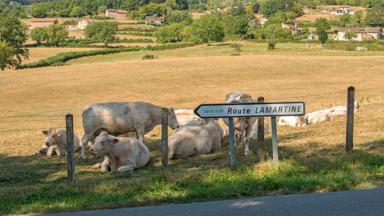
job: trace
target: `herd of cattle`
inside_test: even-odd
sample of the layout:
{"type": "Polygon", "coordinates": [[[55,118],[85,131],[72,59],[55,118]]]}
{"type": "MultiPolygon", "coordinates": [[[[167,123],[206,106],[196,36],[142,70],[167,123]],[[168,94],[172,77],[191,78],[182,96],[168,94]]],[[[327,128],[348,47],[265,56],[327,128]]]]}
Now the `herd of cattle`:
{"type": "MultiPolygon", "coordinates": [[[[88,154],[103,156],[105,160],[92,166],[104,172],[111,171],[124,172],[145,166],[150,158],[150,151],[144,143],[144,135],[161,123],[162,115],[162,107],[144,102],[133,102],[129,103],[117,102],[91,104],[84,109],[82,119],[84,134],[81,140],[75,135],[74,147],[76,151],[80,149],[82,158],[87,158],[88,154]],[[131,132],[135,134],[132,138],[131,132]]],[[[202,119],[195,115],[192,110],[175,110],[171,107],[168,111],[168,125],[176,131],[170,136],[168,144],[169,154],[169,159],[184,158],[199,154],[205,154],[220,150],[224,138],[228,137],[229,131],[225,119],[202,119]]],[[[337,106],[331,108],[313,112],[301,117],[280,117],[278,123],[283,126],[300,127],[333,120],[336,116],[347,115],[347,106],[337,106]]],[[[66,129],[51,128],[42,132],[47,137],[42,147],[38,152],[49,156],[66,154],[66,129]]],[[[244,154],[247,155],[249,151],[249,140],[257,138],[258,124],[258,118],[234,118],[235,137],[244,145],[244,154]]],[[[253,98],[247,93],[235,92],[227,95],[224,103],[249,103],[254,102],[253,98]]],[[[359,104],[355,101],[355,111],[359,110],[359,104]]]]}

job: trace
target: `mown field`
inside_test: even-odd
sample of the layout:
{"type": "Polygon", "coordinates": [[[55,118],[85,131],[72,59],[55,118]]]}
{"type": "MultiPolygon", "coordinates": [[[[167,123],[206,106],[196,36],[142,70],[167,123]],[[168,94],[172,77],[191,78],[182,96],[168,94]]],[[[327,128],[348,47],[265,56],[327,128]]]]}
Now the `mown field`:
{"type": "MultiPolygon", "coordinates": [[[[232,46],[204,46],[174,50],[153,52],[159,59],[145,61],[140,59],[146,52],[124,53],[78,59],[65,66],[1,72],[0,78],[0,214],[11,214],[68,211],[124,207],[221,199],[255,195],[321,192],[376,187],[384,184],[384,86],[384,55],[379,52],[354,52],[328,51],[319,47],[310,52],[301,47],[306,45],[279,44],[280,50],[252,52],[265,44],[245,45],[241,49],[240,56],[231,55],[239,49],[232,46]],[[348,155],[344,153],[345,131],[345,118],[341,117],[327,123],[301,128],[279,127],[280,164],[274,165],[270,162],[255,164],[256,158],[253,154],[245,158],[242,154],[242,148],[238,148],[239,165],[237,170],[231,171],[227,165],[227,143],[220,152],[170,162],[169,174],[165,177],[161,175],[159,127],[154,130],[145,141],[151,150],[152,158],[149,166],[126,174],[103,174],[89,167],[101,159],[94,158],[84,161],[76,154],[77,186],[67,186],[65,158],[39,156],[35,154],[45,140],[40,130],[51,127],[64,127],[65,113],[74,113],[76,134],[82,136],[81,115],[82,108],[90,103],[108,101],[145,101],[164,106],[172,106],[176,108],[193,108],[202,103],[222,102],[226,94],[233,91],[245,91],[256,97],[263,96],[269,101],[306,101],[308,111],[346,103],[346,88],[351,85],[357,88],[356,96],[362,106],[356,117],[355,134],[355,153],[348,155]]],[[[271,160],[270,135],[267,134],[268,156],[271,160]]]]}

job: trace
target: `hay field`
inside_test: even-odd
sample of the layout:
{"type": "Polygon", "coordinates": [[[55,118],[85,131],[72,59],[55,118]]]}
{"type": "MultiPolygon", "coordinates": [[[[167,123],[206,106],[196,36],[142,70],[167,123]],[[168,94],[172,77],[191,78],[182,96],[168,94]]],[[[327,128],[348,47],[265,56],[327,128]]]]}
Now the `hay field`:
{"type": "Polygon", "coordinates": [[[36,48],[29,48],[29,55],[30,53],[29,59],[25,61],[25,63],[29,63],[34,62],[54,56],[60,53],[75,51],[79,51],[94,50],[99,48],[75,48],[55,47],[38,47],[36,48]]]}
{"type": "Polygon", "coordinates": [[[340,190],[372,187],[384,184],[384,122],[384,75],[383,56],[271,55],[257,55],[229,56],[170,57],[148,61],[136,60],[80,64],[19,71],[7,71],[0,73],[0,169],[9,171],[0,173],[0,192],[1,202],[0,213],[26,213],[110,208],[165,203],[227,198],[250,195],[273,194],[340,190]],[[329,106],[346,104],[346,88],[351,85],[357,88],[357,97],[362,106],[356,118],[355,142],[356,152],[349,156],[344,153],[345,118],[341,117],[332,122],[303,128],[293,128],[279,127],[279,144],[282,163],[277,166],[266,163],[254,165],[254,155],[244,158],[239,148],[239,171],[228,171],[226,147],[217,153],[171,162],[169,175],[166,179],[160,178],[159,128],[155,129],[145,143],[150,147],[153,158],[149,166],[129,174],[102,174],[88,167],[98,160],[83,161],[77,156],[77,187],[73,188],[65,184],[65,158],[48,158],[34,155],[44,140],[40,130],[50,127],[64,127],[64,117],[67,112],[74,112],[76,133],[82,135],[80,120],[82,108],[89,103],[108,101],[148,101],[159,105],[180,108],[193,108],[202,103],[222,102],[226,93],[233,91],[245,91],[256,97],[262,95],[269,101],[306,101],[308,112],[329,106]]]}

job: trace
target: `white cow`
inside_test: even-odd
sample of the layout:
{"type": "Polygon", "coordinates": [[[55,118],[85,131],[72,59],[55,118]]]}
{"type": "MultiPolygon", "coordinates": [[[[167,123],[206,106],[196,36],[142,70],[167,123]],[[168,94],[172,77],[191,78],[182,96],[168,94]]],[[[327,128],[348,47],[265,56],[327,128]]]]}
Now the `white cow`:
{"type": "MultiPolygon", "coordinates": [[[[248,156],[249,150],[249,143],[251,138],[257,137],[257,130],[254,129],[257,128],[257,118],[253,117],[249,117],[251,118],[234,118],[233,123],[234,123],[234,127],[236,131],[236,135],[240,138],[240,142],[244,143],[244,149],[245,147],[244,154],[248,156]]],[[[225,103],[234,103],[232,104],[241,103],[250,103],[254,102],[253,97],[248,94],[240,92],[234,92],[226,95],[225,99],[225,103]]],[[[227,122],[226,119],[225,122],[227,122]]]]}
{"type": "Polygon", "coordinates": [[[212,119],[213,120],[205,120],[206,124],[199,126],[186,126],[179,129],[170,137],[169,142],[169,159],[176,158],[184,158],[192,156],[196,154],[206,154],[220,149],[223,135],[223,131],[217,121],[212,119]]]}
{"type": "MultiPolygon", "coordinates": [[[[341,116],[347,115],[347,106],[336,106],[331,108],[333,110],[332,114],[331,112],[332,117],[341,116]]],[[[354,111],[355,113],[359,110],[360,106],[358,102],[356,100],[354,103],[354,111]]]]}
{"type": "Polygon", "coordinates": [[[325,109],[323,110],[317,111],[306,114],[304,118],[305,120],[305,124],[308,125],[316,124],[333,120],[332,114],[333,110],[331,109],[325,109]]]}
{"type": "Polygon", "coordinates": [[[194,113],[193,110],[183,109],[177,109],[179,110],[175,110],[176,117],[180,127],[189,126],[198,126],[203,124],[203,120],[194,113]]]}
{"type": "MultiPolygon", "coordinates": [[[[86,152],[86,148],[89,142],[93,143],[94,139],[101,131],[105,131],[112,135],[117,136],[131,132],[136,132],[137,138],[142,142],[144,142],[144,135],[152,130],[153,128],[161,123],[162,115],[162,108],[159,106],[144,102],[132,102],[128,103],[124,102],[110,102],[108,103],[98,103],[92,104],[86,107],[83,112],[82,118],[84,133],[82,140],[82,150],[81,155],[84,159],[87,157],[86,152]]],[[[172,107],[168,111],[168,124],[173,130],[179,127],[175,113],[172,107]]]]}
{"type": "Polygon", "coordinates": [[[132,171],[137,168],[143,167],[149,162],[150,154],[149,149],[140,141],[134,138],[126,137],[116,137],[111,135],[106,132],[102,132],[95,138],[95,142],[91,149],[96,155],[104,155],[105,157],[104,162],[94,165],[93,168],[101,168],[101,172],[106,172],[110,170],[113,172],[123,172],[132,171]]]}
{"type": "MultiPolygon", "coordinates": [[[[42,148],[37,152],[41,154],[47,154],[45,155],[50,156],[57,154],[55,155],[62,156],[66,155],[67,150],[66,131],[65,129],[61,128],[50,128],[41,132],[46,136],[46,138],[42,148]]],[[[80,149],[80,143],[79,139],[75,134],[74,137],[74,150],[76,151],[80,149]]]]}
{"type": "Polygon", "coordinates": [[[305,126],[304,116],[283,116],[281,117],[280,117],[278,121],[278,125],[283,126],[287,126],[296,127],[305,126]]]}

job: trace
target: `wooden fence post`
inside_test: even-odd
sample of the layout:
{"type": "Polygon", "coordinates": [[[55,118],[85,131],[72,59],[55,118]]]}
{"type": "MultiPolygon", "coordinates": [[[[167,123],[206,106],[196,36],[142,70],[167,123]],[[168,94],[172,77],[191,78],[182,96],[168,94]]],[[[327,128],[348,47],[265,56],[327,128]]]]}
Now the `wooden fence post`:
{"type": "Polygon", "coordinates": [[[233,118],[231,117],[228,118],[229,136],[229,154],[230,168],[234,169],[236,166],[236,155],[235,142],[234,131],[233,118]]]}
{"type": "Polygon", "coordinates": [[[162,125],[161,129],[162,137],[162,143],[161,147],[162,157],[162,170],[163,174],[166,174],[168,169],[168,108],[162,108],[162,125]]]}
{"type": "Polygon", "coordinates": [[[67,114],[66,117],[66,133],[67,153],[67,164],[68,180],[69,184],[73,185],[74,183],[75,185],[75,172],[74,153],[74,140],[73,121],[73,115],[71,114],[67,114]]]}
{"type": "Polygon", "coordinates": [[[273,162],[276,163],[279,161],[278,154],[278,145],[277,128],[277,121],[275,116],[272,116],[271,119],[272,137],[272,144],[273,158],[273,162]]]}
{"type": "MultiPolygon", "coordinates": [[[[265,161],[265,145],[264,138],[265,140],[264,122],[264,117],[259,117],[258,120],[258,127],[257,144],[257,152],[260,163],[265,161]]],[[[264,101],[264,97],[259,97],[257,101],[259,103],[263,103],[264,101]]]]}
{"type": "Polygon", "coordinates": [[[354,123],[354,110],[355,92],[355,88],[351,86],[351,87],[348,88],[347,109],[346,137],[346,151],[348,152],[352,152],[353,150],[353,143],[354,123]]]}

